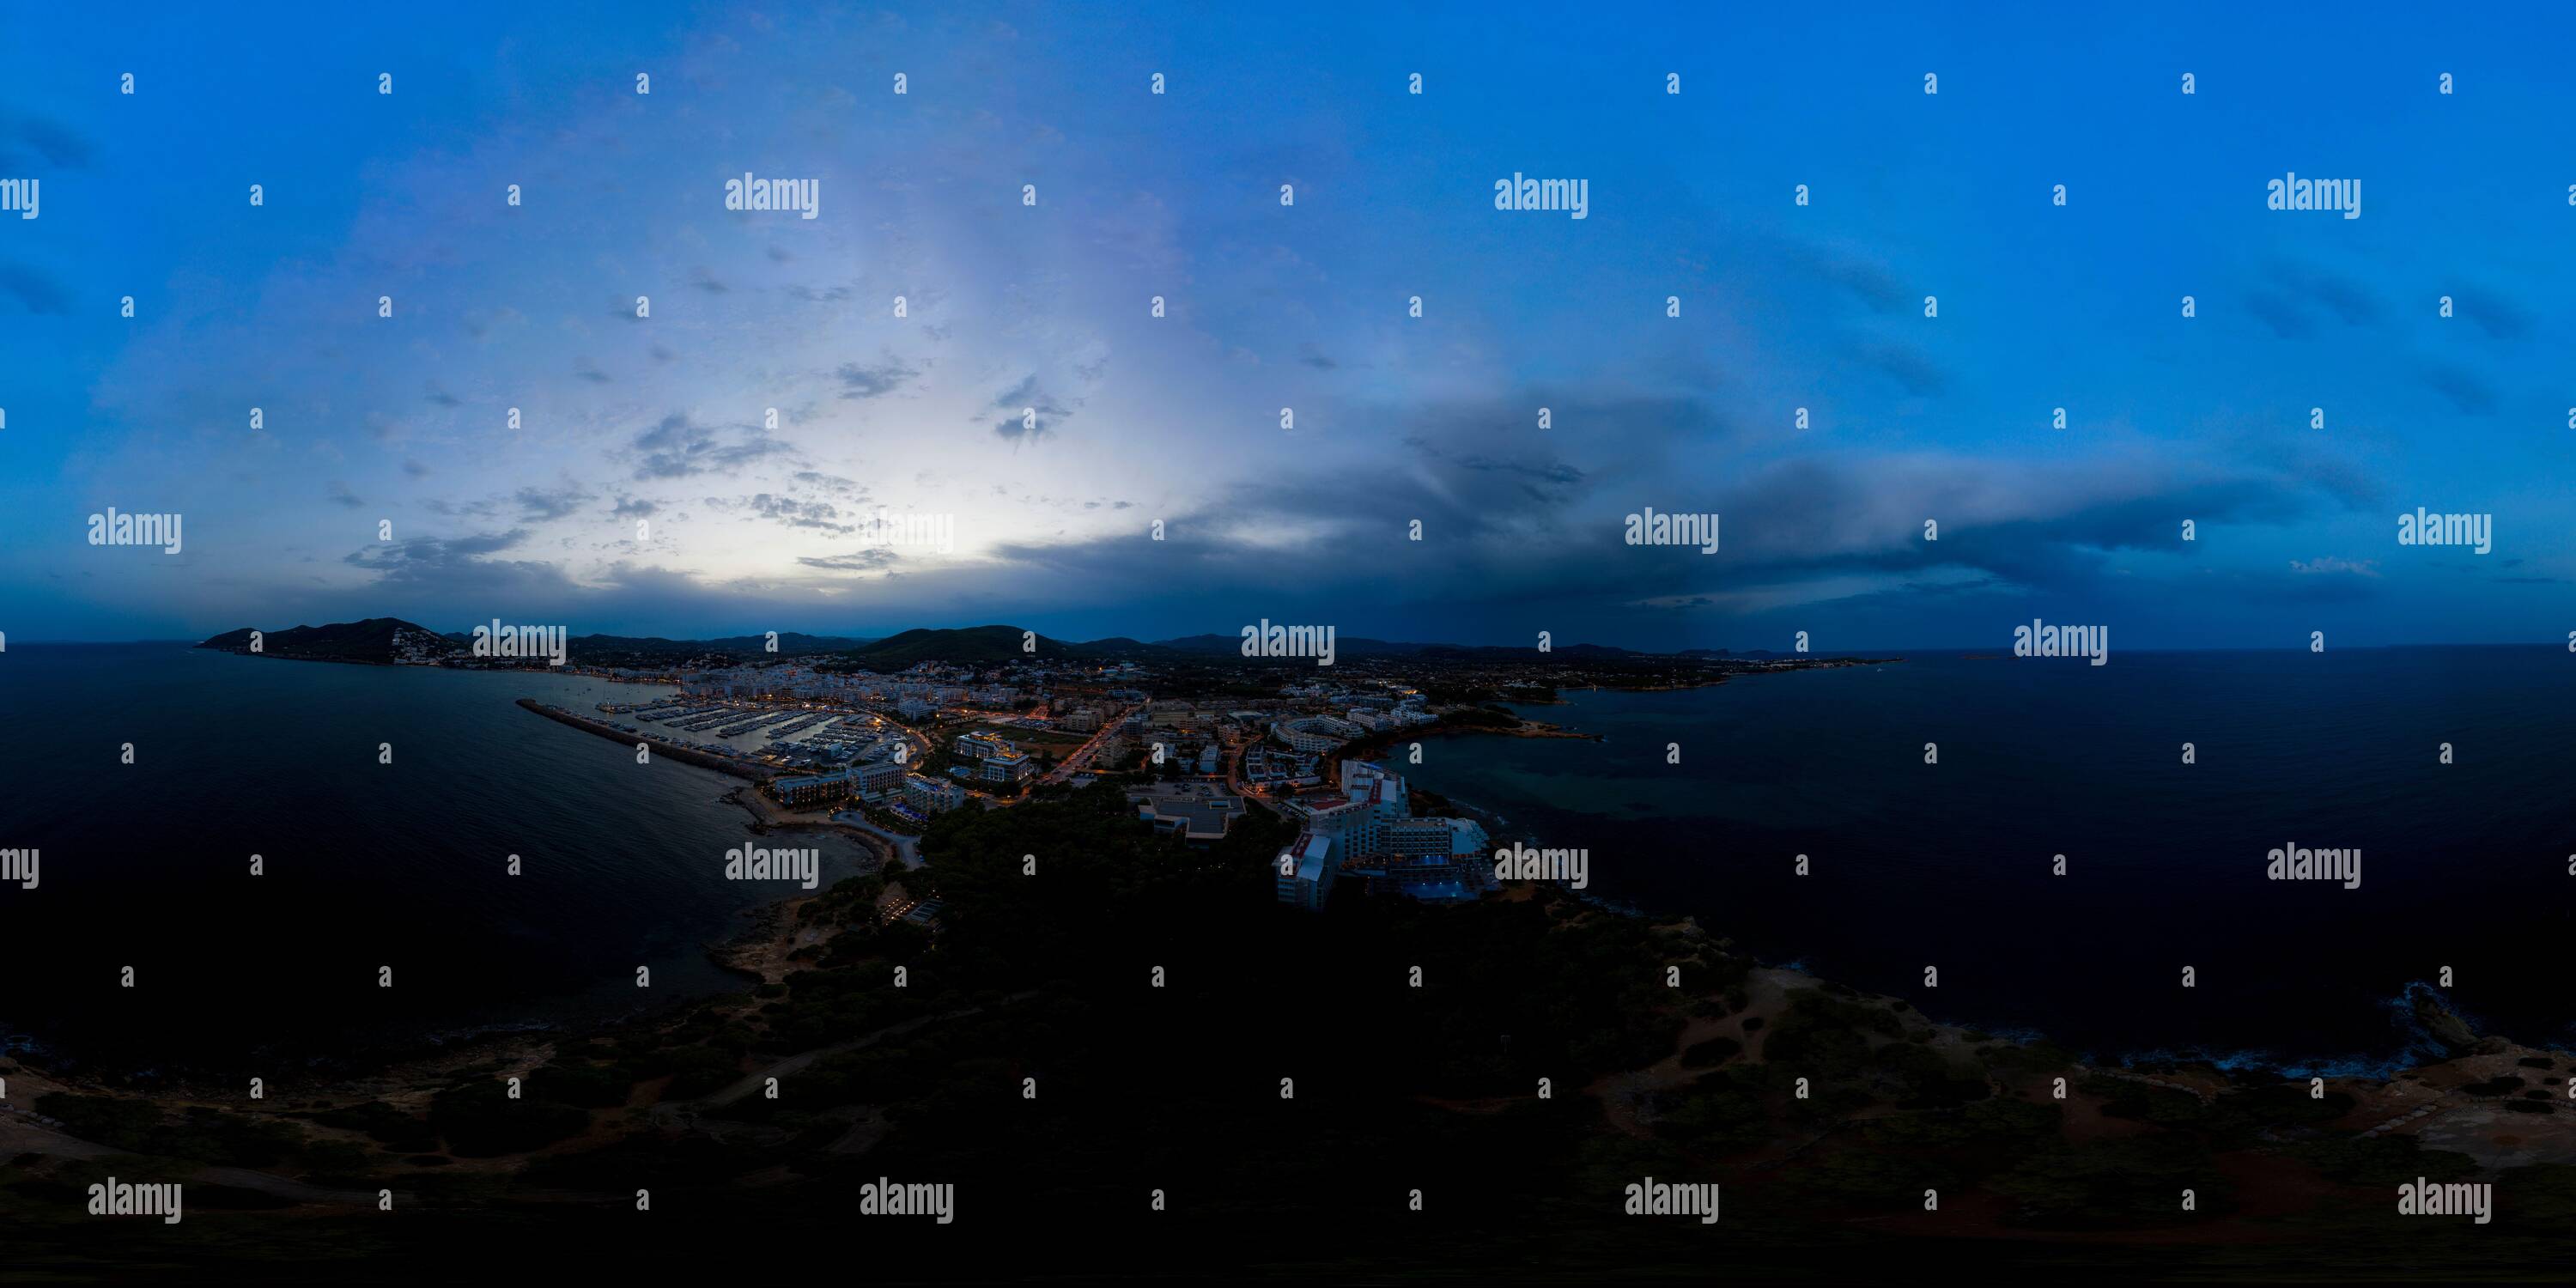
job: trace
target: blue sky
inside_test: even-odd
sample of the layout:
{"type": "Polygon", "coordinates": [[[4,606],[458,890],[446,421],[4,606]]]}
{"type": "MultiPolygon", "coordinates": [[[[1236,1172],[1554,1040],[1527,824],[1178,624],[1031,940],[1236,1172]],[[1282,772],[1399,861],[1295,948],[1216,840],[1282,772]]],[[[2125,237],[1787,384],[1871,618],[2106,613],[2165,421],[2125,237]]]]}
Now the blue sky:
{"type": "Polygon", "coordinates": [[[2563,147],[2566,11],[2220,6],[2044,13],[2019,5],[1583,9],[1555,5],[447,6],[413,15],[178,10],[153,21],[11,4],[0,49],[0,177],[41,181],[38,219],[0,218],[0,631],[18,640],[174,637],[393,613],[445,630],[490,618],[668,635],[1013,623],[1072,638],[1227,633],[1263,617],[1388,638],[1751,648],[1998,644],[2029,619],[2110,625],[2126,647],[2561,641],[2569,629],[2575,388],[2566,320],[2576,161],[2563,147]],[[1722,514],[1720,552],[1625,545],[1624,516],[1645,509],[1722,514]],[[2287,173],[2361,181],[2362,216],[2266,210],[2264,183],[2287,173]],[[184,516],[182,553],[87,544],[88,516],[105,509],[184,516]],[[1588,216],[1494,210],[1493,182],[1515,173],[1586,180],[1588,216]],[[2492,553],[2397,544],[2398,513],[2491,513],[2492,553]],[[818,217],[724,209],[725,179],[816,179],[818,217]],[[953,547],[885,546],[863,525],[878,513],[952,517],[953,547]]]}

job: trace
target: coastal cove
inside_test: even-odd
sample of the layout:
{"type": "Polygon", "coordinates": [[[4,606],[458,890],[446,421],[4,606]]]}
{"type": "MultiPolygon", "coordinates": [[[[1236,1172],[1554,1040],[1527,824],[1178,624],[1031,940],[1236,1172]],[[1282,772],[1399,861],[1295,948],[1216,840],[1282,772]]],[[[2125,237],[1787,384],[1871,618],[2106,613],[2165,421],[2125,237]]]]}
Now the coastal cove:
{"type": "MultiPolygon", "coordinates": [[[[489,1030],[545,1029],[614,1019],[745,984],[708,955],[752,927],[750,915],[803,892],[791,881],[726,881],[724,851],[758,838],[761,824],[725,798],[742,780],[662,757],[645,766],[597,736],[531,715],[514,701],[523,696],[575,707],[662,690],[544,673],[303,664],[160,644],[16,647],[0,674],[0,704],[45,738],[11,740],[0,761],[14,786],[8,842],[42,850],[39,887],[0,890],[0,1035],[55,1067],[172,1074],[337,1059],[356,1049],[408,1054],[489,1030]]],[[[834,829],[800,834],[795,844],[820,849],[820,886],[877,866],[871,843],[834,829]]]]}
{"type": "Polygon", "coordinates": [[[1725,685],[1663,692],[1566,691],[1559,702],[1516,710],[1599,739],[1425,738],[1422,764],[1402,767],[1415,785],[1503,819],[1495,839],[1589,848],[1589,896],[1666,915],[1687,914],[1760,958],[1912,1001],[1930,1016],[2000,1032],[2042,1035],[2101,1060],[2192,1056],[2298,1072],[2387,1073],[2433,1056],[2405,994],[2449,965],[2459,985],[2445,994],[2481,1030],[2539,1044],[2567,1039],[2571,1014],[2551,981],[2576,830],[2552,771],[2576,748],[2557,713],[2576,698],[2576,677],[2555,648],[2120,654],[2117,685],[2081,660],[1965,659],[1955,650],[1910,650],[1906,662],[1731,678],[1725,685]],[[2366,858],[2359,887],[2266,879],[2266,852],[2286,845],[2359,848],[2366,858]],[[2412,943],[2421,964],[2393,965],[2385,947],[2412,943]],[[2455,765],[2437,763],[2444,741],[2460,749],[2455,765]]]}
{"type": "MultiPolygon", "coordinates": [[[[2462,983],[2444,994],[2480,1030],[2535,1043],[2565,1040],[2568,1017],[2544,989],[2561,855],[2576,846],[2542,769],[2567,749],[2536,712],[2572,695],[2550,650],[2478,650],[2475,668],[2444,652],[2122,654],[2124,687],[2099,686],[2096,669],[1918,651],[1909,661],[1754,675],[1689,690],[1573,690],[1522,713],[1556,726],[1535,737],[1434,730],[1411,780],[1489,822],[1498,841],[1585,845],[1594,900],[1695,919],[1763,959],[1913,1002],[1928,1015],[2001,1033],[2043,1035],[2101,1061],[2178,1057],[2341,1074],[2389,1073],[2436,1055],[2405,1001],[2409,986],[2450,965],[2462,983]],[[2263,853],[2288,841],[2362,850],[2360,886],[2265,880],[2263,853]],[[2423,969],[2353,968],[2345,948],[2403,935],[2424,940],[2423,969]],[[2434,732],[2480,752],[2469,765],[2433,765],[2434,732]],[[2377,820],[2356,837],[2339,820],[2377,820]]],[[[0,891],[0,966],[33,986],[12,990],[0,1027],[75,1061],[178,1070],[299,1054],[298,1011],[320,1005],[389,1051],[476,1032],[600,1022],[744,983],[709,956],[805,893],[793,883],[725,881],[724,850],[779,828],[824,851],[819,885],[876,867],[885,842],[760,799],[739,778],[661,755],[645,766],[598,731],[532,714],[519,699],[577,710],[665,690],[547,673],[295,664],[164,645],[21,647],[0,680],[37,727],[82,729],[82,711],[130,711],[134,729],[98,729],[96,754],[1,752],[24,792],[12,842],[43,847],[41,887],[0,891]],[[138,1015],[183,1036],[145,1051],[122,1040],[138,1015]]]]}
{"type": "MultiPolygon", "coordinates": [[[[2338,1157],[2389,1158],[2451,1176],[2484,1168],[2517,1195],[2536,1188],[2522,1168],[2576,1160],[2576,1135],[2557,1112],[2565,1055],[2427,987],[2401,985],[2397,1050],[2310,1086],[2266,1066],[2136,1050],[2161,1035],[2070,954],[2038,997],[2067,1041],[1988,1020],[1987,960],[1944,939],[1941,990],[1907,976],[1852,986],[1876,946],[1995,931],[2015,893],[1999,870],[1940,861],[1950,848],[2026,842],[1905,822],[1926,789],[1898,774],[1833,784],[1819,763],[1769,764],[1778,729],[1808,719],[1855,747],[1923,722],[1975,730],[1944,748],[1982,771],[1939,789],[2017,826],[2069,826],[2034,800],[2095,809],[2060,738],[2034,764],[1997,720],[2084,721],[2105,745],[2164,718],[2204,722],[2241,758],[2296,758],[2179,697],[2298,689],[2272,659],[2189,658],[2154,713],[2110,711],[2055,676],[1983,661],[1823,668],[1679,690],[1561,689],[1544,728],[1430,724],[1389,751],[1500,844],[1585,847],[1584,890],[1524,881],[1466,906],[1338,895],[1319,915],[1273,906],[1266,858],[1288,835],[1266,809],[1201,848],[1150,832],[1114,781],[939,818],[927,877],[831,886],[880,843],[829,814],[768,800],[741,742],[687,742],[733,774],[633,747],[659,736],[575,713],[650,690],[565,675],[217,658],[214,676],[112,650],[76,662],[196,691],[195,711],[232,720],[268,701],[353,758],[314,757],[285,799],[341,805],[297,834],[370,848],[325,891],[370,901],[364,918],[289,888],[190,890],[197,922],[135,900],[198,970],[177,984],[215,1022],[259,1022],[265,995],[222,973],[245,955],[335,1026],[299,1044],[176,1027],[192,1051],[137,1052],[84,1025],[0,1065],[17,1099],[0,1111],[0,1147],[50,1177],[121,1152],[188,1162],[194,1180],[315,1210],[368,1211],[378,1184],[401,1206],[462,1213],[456,1202],[622,1207],[639,1158],[662,1168],[724,1154],[751,1205],[809,1191],[745,1178],[905,1173],[961,1138],[978,1158],[1029,1132],[1027,1069],[1072,1068],[1073,1099],[1126,1095],[1120,1113],[1086,1116],[1043,1176],[1084,1175],[1079,1159],[1125,1159],[1129,1192],[1164,1174],[1218,1173],[1275,1104],[1265,1072],[1254,1093],[1195,1091],[1185,1152],[1136,1164],[1117,1148],[1166,1097],[1155,1076],[1196,1058],[1227,1068],[1288,1068],[1330,1114],[1369,1113],[1332,1093],[1393,1075],[1420,1087],[1359,1131],[1276,1123],[1282,1141],[1346,1140],[1359,1157],[1397,1148],[1450,1160],[1439,1191],[1506,1203],[1520,1182],[1477,1178],[1498,1159],[1553,1148],[1576,1183],[1547,1207],[1615,1214],[1576,1157],[1684,1139],[1716,1162],[1657,1157],[1643,1174],[1722,1178],[1739,1229],[1816,1222],[1819,1193],[1884,1219],[1887,1167],[1918,1167],[1922,1144],[1975,1128],[1980,1171],[1936,1178],[1974,1232],[2003,1233],[2027,1179],[2151,1130],[2158,1184],[2271,1169],[2279,1183],[2178,1222],[2222,1248],[2347,1195],[2338,1157]],[[415,853],[390,832],[424,807],[536,837],[513,848],[627,892],[613,925],[522,921],[517,943],[485,933],[490,876],[457,844],[415,853]],[[1331,963],[1350,980],[1419,954],[1438,993],[1376,988],[1269,1010],[1232,1007],[1235,985],[1283,959],[1331,963]],[[1758,865],[1729,860],[1778,839],[1864,866],[1833,891],[1844,925],[1781,892],[1729,888],[1758,865]],[[845,851],[810,883],[709,880],[727,848],[782,834],[845,851]],[[395,1014],[378,977],[311,987],[324,952],[388,962],[514,1018],[479,1026],[453,995],[395,1014]],[[546,968],[608,960],[627,934],[662,944],[650,1003],[610,982],[546,988],[546,968]],[[417,751],[475,794],[388,793],[374,775],[417,751]],[[568,809],[630,838],[616,855],[583,854],[544,829],[568,809]],[[1907,890],[1913,917],[1858,921],[1851,889],[1907,890]],[[1911,826],[1906,849],[1859,851],[1835,828],[1911,826]],[[1492,1027],[1519,1037],[1505,1072],[1457,1033],[1492,1027]],[[942,902],[938,931],[876,914],[925,896],[942,902]],[[1421,1002],[1473,1011],[1468,1030],[1420,1025],[1421,1002]],[[270,1102],[252,1104],[221,1070],[261,1071],[270,1102]],[[1137,987],[1147,960],[1188,992],[1137,987]],[[278,891],[323,952],[262,900],[278,891]],[[250,944],[225,933],[266,916],[250,944]]],[[[217,813],[278,755],[195,722],[218,764],[160,790],[217,813]]],[[[2271,995],[2211,988],[2203,1020],[2279,1029],[2271,995]]],[[[2501,710],[2444,690],[2426,698],[2478,737],[2515,737],[2501,710]]],[[[2225,883],[2224,866],[2158,859],[2113,869],[2131,882],[2225,883]]],[[[2222,787],[2255,800],[2318,790],[2278,767],[2222,787]]],[[[1007,1206],[1026,1175],[1009,1161],[955,1183],[1007,1206]]],[[[173,737],[149,694],[120,697],[151,747],[173,737]]],[[[2137,963],[2151,944],[2097,935],[2090,960],[2137,963]]],[[[2137,816],[2156,828],[2203,806],[2178,792],[2137,816]]],[[[149,889],[151,849],[73,850],[123,859],[149,889]]],[[[64,693],[99,687],[74,664],[50,677],[64,693]]],[[[2408,769],[2393,763],[2365,790],[2399,793],[2408,769]]],[[[42,928],[14,898],[4,928],[42,928]]],[[[446,838],[497,839],[451,820],[446,838]]],[[[2274,921],[2317,937],[2342,928],[2274,921]]]]}

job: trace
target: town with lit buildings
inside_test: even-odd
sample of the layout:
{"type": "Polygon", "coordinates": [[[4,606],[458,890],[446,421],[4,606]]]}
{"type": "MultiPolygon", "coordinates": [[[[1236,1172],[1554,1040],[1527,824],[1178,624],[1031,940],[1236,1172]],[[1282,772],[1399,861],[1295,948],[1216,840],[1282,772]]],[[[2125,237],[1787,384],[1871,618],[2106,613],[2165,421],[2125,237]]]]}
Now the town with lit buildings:
{"type": "Polygon", "coordinates": [[[1493,887],[1492,836],[1475,818],[1419,814],[1405,780],[1370,757],[1412,735],[1470,730],[1578,736],[1527,722],[1503,704],[1552,701],[1561,687],[1655,688],[1718,683],[1734,673],[1855,664],[1861,659],[1653,657],[1559,659],[1494,650],[1453,650],[1438,656],[1346,658],[1330,672],[1189,656],[1132,660],[1019,658],[984,664],[921,661],[888,674],[847,667],[838,657],[709,657],[676,664],[573,668],[598,679],[664,684],[679,692],[650,702],[597,704],[617,732],[653,738],[759,780],[780,805],[913,836],[949,810],[1007,808],[1035,793],[1108,781],[1124,792],[1140,823],[1192,847],[1221,841],[1251,809],[1268,810],[1297,829],[1278,859],[1277,899],[1288,906],[1319,910],[1338,883],[1433,902],[1472,901],[1493,887]]]}

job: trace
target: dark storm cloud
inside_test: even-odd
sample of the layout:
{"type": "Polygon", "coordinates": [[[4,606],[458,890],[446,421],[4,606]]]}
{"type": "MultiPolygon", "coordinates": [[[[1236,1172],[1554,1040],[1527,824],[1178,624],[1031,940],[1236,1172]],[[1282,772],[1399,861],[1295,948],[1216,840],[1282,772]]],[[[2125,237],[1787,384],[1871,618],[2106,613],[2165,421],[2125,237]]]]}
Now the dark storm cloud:
{"type": "Polygon", "coordinates": [[[989,553],[1036,584],[1080,586],[1110,601],[1159,596],[1230,606],[1292,597],[1330,613],[1369,603],[1514,605],[1527,613],[1646,614],[1722,610],[1758,589],[1776,603],[1961,601],[1977,594],[2092,594],[2143,554],[2149,571],[2181,575],[2173,560],[2197,560],[2201,547],[2180,541],[2180,524],[2278,526],[2344,508],[2335,490],[2248,464],[2192,464],[2112,456],[2047,466],[1942,454],[1791,458],[1731,479],[1670,458],[1679,443],[1723,444],[1731,434],[1722,415],[1697,400],[1558,401],[1561,423],[1656,427],[1641,459],[1606,450],[1585,457],[1593,469],[1557,458],[1549,442],[1508,443],[1491,428],[1505,408],[1454,408],[1428,415],[1405,441],[1412,465],[1359,476],[1249,483],[1200,508],[1168,517],[1166,541],[1153,542],[1141,531],[1068,544],[1009,544],[989,553]],[[1625,545],[1624,517],[1643,508],[1723,515],[1722,554],[1625,545]],[[1436,541],[1408,542],[1406,524],[1417,518],[1436,541]],[[1923,540],[1924,519],[1940,520],[1939,540],[1923,540]]]}
{"type": "Polygon", "coordinates": [[[2288,525],[2319,510],[2317,492],[2294,480],[2237,469],[2180,470],[2149,461],[2109,458],[2002,472],[1986,461],[1947,455],[1787,462],[1730,491],[1713,507],[1725,516],[1728,578],[1773,584],[1845,573],[1974,573],[2038,589],[2084,590],[2098,584],[2112,553],[2145,550],[2189,558],[2197,548],[2179,538],[2182,519],[2199,525],[2288,525]],[[1939,540],[1922,539],[1925,519],[1939,521],[1939,540]]]}
{"type": "Polygon", "coordinates": [[[620,564],[592,585],[574,582],[554,561],[525,548],[532,534],[522,528],[505,531],[368,544],[343,557],[345,565],[374,574],[364,587],[339,594],[313,609],[327,620],[349,620],[372,613],[398,615],[440,630],[491,618],[580,623],[605,606],[634,607],[655,602],[688,602],[705,609],[714,596],[702,590],[675,590],[670,579],[642,578],[649,590],[638,587],[633,571],[620,564]]]}
{"type": "Polygon", "coordinates": [[[1585,481],[1583,471],[1543,450],[1502,451],[1479,441],[1446,445],[1418,436],[1405,438],[1400,443],[1431,463],[1470,475],[1483,475],[1510,483],[1520,499],[1542,505],[1562,503],[1585,481]]]}

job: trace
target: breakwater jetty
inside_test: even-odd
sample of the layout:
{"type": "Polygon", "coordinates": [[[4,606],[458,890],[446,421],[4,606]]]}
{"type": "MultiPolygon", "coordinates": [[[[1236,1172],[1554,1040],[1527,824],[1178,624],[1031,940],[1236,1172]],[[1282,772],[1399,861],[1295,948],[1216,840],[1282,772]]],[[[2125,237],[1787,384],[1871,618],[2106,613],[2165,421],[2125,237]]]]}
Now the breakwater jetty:
{"type": "Polygon", "coordinates": [[[520,698],[517,705],[565,724],[592,732],[621,743],[644,742],[651,746],[655,754],[733,775],[757,783],[764,782],[774,774],[769,768],[746,761],[713,754],[674,744],[650,734],[629,734],[610,725],[531,698],[520,698]]]}

